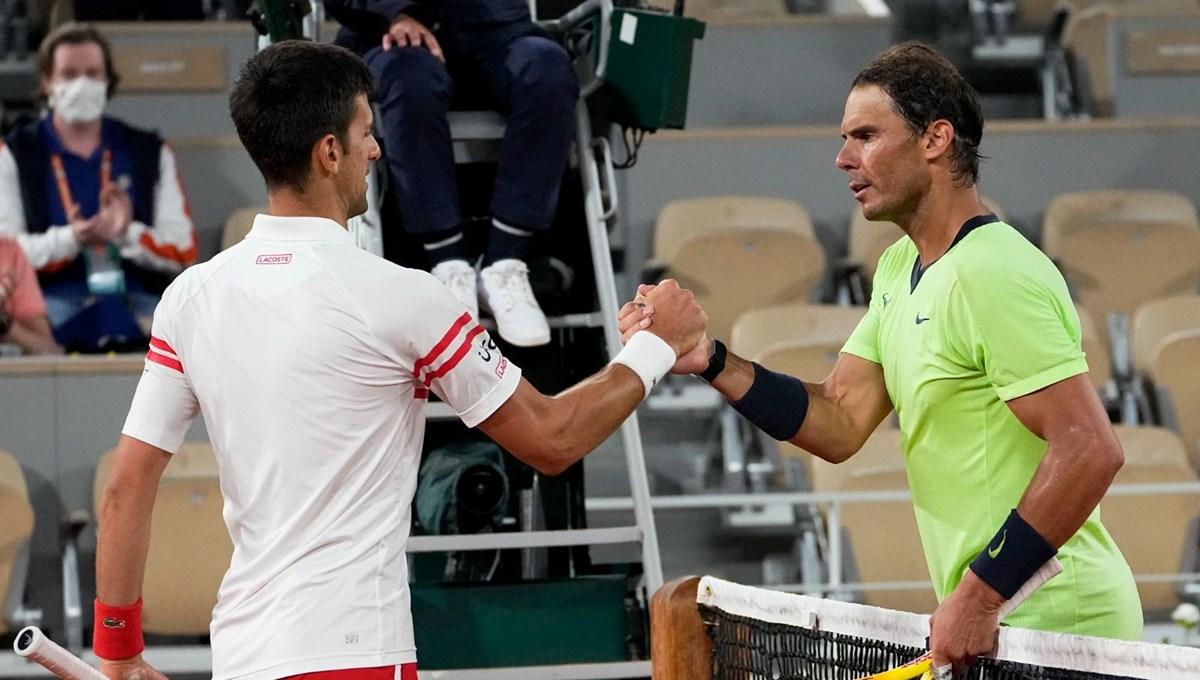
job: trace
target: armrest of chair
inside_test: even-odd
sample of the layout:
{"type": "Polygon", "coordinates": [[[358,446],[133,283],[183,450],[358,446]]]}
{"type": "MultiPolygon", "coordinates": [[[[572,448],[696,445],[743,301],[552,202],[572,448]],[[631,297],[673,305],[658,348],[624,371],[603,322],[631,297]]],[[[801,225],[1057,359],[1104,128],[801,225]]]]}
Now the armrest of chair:
{"type": "MultiPolygon", "coordinates": [[[[593,72],[591,78],[580,84],[580,96],[585,98],[597,90],[603,83],[607,66],[609,44],[613,6],[612,0],[585,0],[558,19],[538,22],[540,26],[554,37],[560,40],[571,50],[574,46],[570,40],[570,32],[589,21],[598,21],[597,25],[593,31],[590,42],[584,42],[595,55],[593,72]]],[[[576,53],[571,56],[579,57],[584,53],[576,53]]]]}
{"type": "Polygon", "coordinates": [[[77,655],[83,650],[83,605],[81,591],[81,578],[79,570],[78,551],[79,536],[92,522],[91,515],[82,509],[71,512],[63,521],[60,528],[63,542],[62,569],[62,579],[64,626],[64,638],[67,649],[77,655]]]}

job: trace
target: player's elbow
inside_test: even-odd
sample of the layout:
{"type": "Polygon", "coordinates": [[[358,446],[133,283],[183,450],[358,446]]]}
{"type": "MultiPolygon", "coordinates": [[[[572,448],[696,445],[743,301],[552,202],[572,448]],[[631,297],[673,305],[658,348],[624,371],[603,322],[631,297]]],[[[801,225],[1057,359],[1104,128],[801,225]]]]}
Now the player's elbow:
{"type": "Polygon", "coordinates": [[[562,473],[576,460],[582,457],[586,452],[579,453],[572,450],[567,446],[550,441],[543,440],[542,444],[526,458],[526,462],[536,469],[540,473],[547,476],[556,476],[562,473]]]}

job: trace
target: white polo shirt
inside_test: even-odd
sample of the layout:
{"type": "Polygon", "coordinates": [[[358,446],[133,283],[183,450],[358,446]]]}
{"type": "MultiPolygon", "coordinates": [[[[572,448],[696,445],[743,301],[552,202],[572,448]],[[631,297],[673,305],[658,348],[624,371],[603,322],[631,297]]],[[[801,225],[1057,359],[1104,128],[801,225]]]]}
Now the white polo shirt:
{"type": "Polygon", "coordinates": [[[424,407],[430,390],[445,400],[471,428],[490,416],[517,389],[521,371],[502,357],[487,333],[429,273],[402,268],[357,248],[347,232],[329,219],[258,216],[245,241],[186,271],[167,289],[155,314],[150,352],[123,433],[169,452],[177,451],[195,414],[202,413],[218,460],[226,523],[234,546],[232,561],[222,583],[211,626],[214,679],[269,679],[315,671],[408,663],[416,660],[404,550],[424,433],[424,407]]]}

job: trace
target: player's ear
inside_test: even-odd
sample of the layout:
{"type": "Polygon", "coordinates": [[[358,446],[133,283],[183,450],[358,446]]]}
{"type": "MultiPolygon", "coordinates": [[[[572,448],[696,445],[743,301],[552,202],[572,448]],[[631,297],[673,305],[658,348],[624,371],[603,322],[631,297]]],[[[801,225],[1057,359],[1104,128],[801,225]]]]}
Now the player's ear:
{"type": "Polygon", "coordinates": [[[313,154],[315,163],[327,174],[331,175],[336,173],[342,156],[342,148],[335,135],[327,134],[320,139],[314,146],[313,154]]]}
{"type": "Polygon", "coordinates": [[[952,124],[944,119],[939,119],[929,125],[924,135],[924,154],[927,160],[934,160],[948,153],[954,140],[955,132],[952,124]]]}

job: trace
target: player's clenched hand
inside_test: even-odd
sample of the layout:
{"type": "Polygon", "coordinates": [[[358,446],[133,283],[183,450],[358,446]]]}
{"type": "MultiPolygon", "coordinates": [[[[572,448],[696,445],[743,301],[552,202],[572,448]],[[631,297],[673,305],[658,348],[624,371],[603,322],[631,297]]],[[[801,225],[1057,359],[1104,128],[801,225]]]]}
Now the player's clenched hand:
{"type": "Polygon", "coordinates": [[[627,343],[630,337],[637,332],[649,328],[652,323],[651,316],[654,310],[653,306],[647,302],[645,297],[655,286],[644,284],[638,286],[636,298],[622,306],[618,313],[618,326],[621,336],[622,344],[627,343]]]}
{"type": "Polygon", "coordinates": [[[143,659],[140,655],[124,660],[112,660],[100,659],[99,671],[110,680],[167,680],[166,676],[154,668],[143,659]]]}
{"type": "MultiPolygon", "coordinates": [[[[618,312],[618,325],[623,343],[627,342],[632,335],[642,330],[648,329],[652,326],[655,306],[646,298],[656,286],[645,284],[640,284],[634,300],[624,305],[618,312]]],[[[711,351],[711,342],[705,334],[696,344],[692,350],[679,356],[678,360],[670,371],[675,374],[691,374],[703,372],[707,366],[711,351]]]]}
{"type": "Polygon", "coordinates": [[[432,32],[424,24],[405,14],[400,14],[392,23],[388,31],[382,38],[382,47],[385,52],[395,47],[426,47],[435,58],[444,63],[445,59],[439,44],[432,32]]]}
{"type": "Polygon", "coordinates": [[[708,317],[696,300],[691,291],[682,288],[673,279],[665,279],[645,295],[645,301],[653,306],[654,322],[647,330],[657,335],[671,345],[678,357],[683,357],[692,351],[704,338],[708,317]]]}
{"type": "Polygon", "coordinates": [[[999,613],[1004,601],[1002,596],[978,578],[973,571],[968,570],[959,585],[936,610],[931,619],[930,645],[933,656],[933,668],[952,664],[956,674],[963,672],[976,658],[994,652],[999,622],[999,613]]]}

